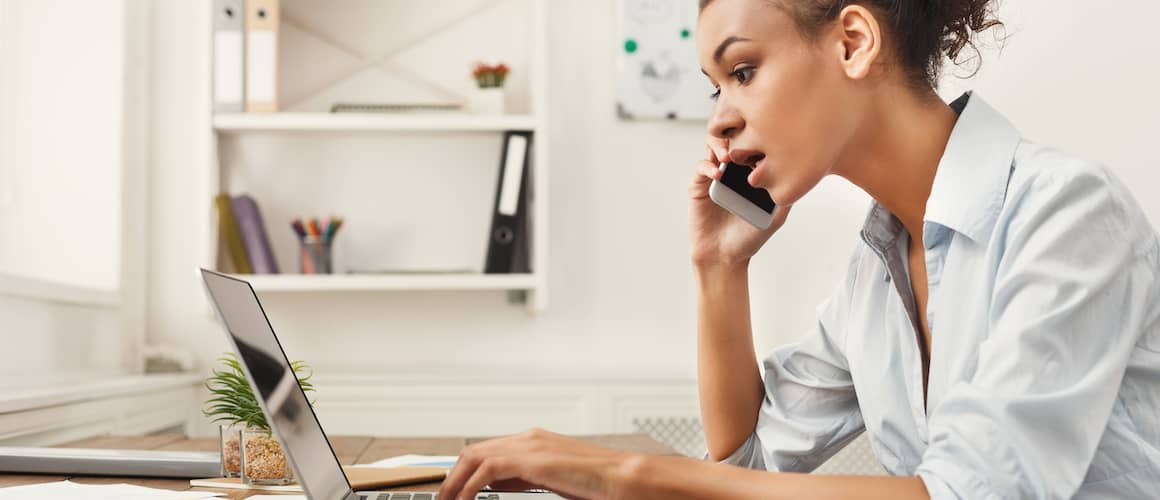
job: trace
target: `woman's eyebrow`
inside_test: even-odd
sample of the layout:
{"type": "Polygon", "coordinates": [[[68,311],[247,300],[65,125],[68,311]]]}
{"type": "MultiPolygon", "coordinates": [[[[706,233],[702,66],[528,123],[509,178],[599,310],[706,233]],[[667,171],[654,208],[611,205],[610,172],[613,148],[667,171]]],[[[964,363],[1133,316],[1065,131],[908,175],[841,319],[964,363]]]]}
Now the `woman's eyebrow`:
{"type": "MultiPolygon", "coordinates": [[[[750,39],[737,36],[730,36],[721,42],[715,50],[713,57],[715,63],[720,64],[724,54],[727,48],[734,43],[748,41],[753,41],[750,39]]],[[[701,72],[707,77],[710,77],[704,68],[701,68],[701,72]]]]}
{"type": "Polygon", "coordinates": [[[725,51],[730,45],[737,42],[750,41],[750,39],[736,36],[730,36],[723,40],[714,51],[713,59],[716,63],[720,64],[725,51]]]}

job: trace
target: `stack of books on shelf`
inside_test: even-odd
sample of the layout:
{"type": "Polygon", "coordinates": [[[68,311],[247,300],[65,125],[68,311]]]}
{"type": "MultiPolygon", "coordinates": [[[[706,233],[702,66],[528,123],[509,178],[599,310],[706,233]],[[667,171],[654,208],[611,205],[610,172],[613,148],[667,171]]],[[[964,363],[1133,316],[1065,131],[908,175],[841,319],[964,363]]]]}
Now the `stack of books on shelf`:
{"type": "Polygon", "coordinates": [[[225,192],[217,196],[214,201],[218,215],[219,245],[219,262],[227,265],[228,269],[240,274],[279,274],[279,268],[273,253],[266,228],[255,200],[250,195],[231,196],[225,192]]]}

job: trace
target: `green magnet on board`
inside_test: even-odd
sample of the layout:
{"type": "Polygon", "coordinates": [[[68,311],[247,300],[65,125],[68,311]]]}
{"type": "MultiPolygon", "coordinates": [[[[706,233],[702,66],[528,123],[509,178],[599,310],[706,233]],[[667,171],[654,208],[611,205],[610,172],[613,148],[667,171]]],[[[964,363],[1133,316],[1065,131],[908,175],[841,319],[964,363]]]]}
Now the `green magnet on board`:
{"type": "Polygon", "coordinates": [[[690,34],[690,30],[686,28],[681,30],[681,37],[686,39],[689,38],[690,34]]]}
{"type": "Polygon", "coordinates": [[[629,53],[634,53],[638,48],[637,42],[633,39],[629,39],[625,42],[624,47],[625,51],[629,53]]]}

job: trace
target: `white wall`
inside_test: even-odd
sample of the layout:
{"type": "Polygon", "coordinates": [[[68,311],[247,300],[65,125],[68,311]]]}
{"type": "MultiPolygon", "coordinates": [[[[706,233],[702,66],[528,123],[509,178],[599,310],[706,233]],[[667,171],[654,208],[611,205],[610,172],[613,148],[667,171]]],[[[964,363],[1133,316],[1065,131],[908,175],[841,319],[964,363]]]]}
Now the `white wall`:
{"type": "Polygon", "coordinates": [[[106,307],[56,303],[33,299],[0,295],[0,390],[18,387],[12,376],[25,376],[20,383],[30,377],[42,377],[47,374],[64,375],[70,374],[91,376],[97,374],[113,375],[125,369],[126,353],[118,311],[106,307]]]}
{"type": "Polygon", "coordinates": [[[121,1],[94,3],[60,0],[40,1],[2,0],[0,9],[5,10],[0,62],[0,194],[0,273],[104,291],[117,291],[120,278],[122,126],[124,9],[121,1]]]}
{"type": "Polygon", "coordinates": [[[120,0],[95,3],[58,0],[0,0],[0,356],[0,386],[23,386],[30,377],[45,382],[62,380],[71,374],[84,377],[123,373],[137,370],[144,315],[143,271],[143,222],[142,189],[132,189],[143,177],[136,155],[144,151],[137,112],[145,100],[138,76],[145,72],[139,56],[143,39],[136,0],[120,0]],[[121,265],[124,256],[132,256],[130,265],[121,265]]]}
{"type": "MultiPolygon", "coordinates": [[[[438,370],[467,377],[496,370],[532,378],[549,373],[658,378],[690,382],[695,374],[694,283],[687,257],[685,188],[703,146],[703,123],[621,123],[614,114],[614,13],[612,1],[551,0],[551,206],[550,307],[537,317],[506,304],[501,293],[380,293],[269,296],[266,308],[291,357],[309,359],[321,373],[422,373],[438,370]]],[[[1152,90],[1160,85],[1160,66],[1154,63],[1160,40],[1151,35],[1150,20],[1160,17],[1160,4],[1140,1],[1100,9],[1038,0],[1006,3],[1001,13],[1010,19],[1013,36],[1001,56],[988,51],[983,71],[972,85],[1030,136],[1107,162],[1133,186],[1154,220],[1160,220],[1160,205],[1148,187],[1160,180],[1149,142],[1156,131],[1160,105],[1152,90]]],[[[186,97],[204,92],[209,80],[190,63],[204,56],[188,21],[199,4],[173,0],[153,4],[152,125],[148,326],[152,340],[186,345],[208,363],[226,348],[221,332],[202,308],[194,270],[202,251],[189,228],[209,214],[209,201],[194,196],[206,158],[195,138],[209,125],[206,113],[186,97]]],[[[814,308],[836,283],[864,216],[867,198],[842,180],[828,179],[796,207],[788,225],[756,259],[753,269],[754,324],[760,352],[795,338],[811,324],[814,308]]]]}

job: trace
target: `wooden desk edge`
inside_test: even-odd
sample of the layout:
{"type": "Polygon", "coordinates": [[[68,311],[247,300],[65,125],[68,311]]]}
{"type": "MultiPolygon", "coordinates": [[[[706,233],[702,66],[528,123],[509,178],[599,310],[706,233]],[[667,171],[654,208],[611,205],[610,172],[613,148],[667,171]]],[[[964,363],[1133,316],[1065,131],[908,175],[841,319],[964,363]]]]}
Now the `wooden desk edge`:
{"type": "MultiPolygon", "coordinates": [[[[409,453],[439,455],[456,454],[467,444],[489,439],[485,437],[402,437],[334,436],[329,439],[343,465],[370,462],[391,456],[409,453]]],[[[182,451],[199,451],[216,450],[218,437],[188,439],[182,435],[164,434],[160,435],[128,437],[101,437],[65,443],[59,447],[121,449],[158,449],[182,451]]],[[[182,491],[191,490],[188,480],[147,478],[9,474],[0,473],[0,488],[67,480],[88,484],[114,484],[125,483],[149,487],[182,491]]],[[[614,435],[581,435],[576,438],[599,445],[643,453],[665,455],[679,455],[675,450],[644,434],[618,434],[614,435]]],[[[193,490],[222,493],[227,499],[238,500],[271,492],[201,488],[193,490]]],[[[440,483],[433,482],[386,489],[381,491],[436,491],[440,483]]]]}

